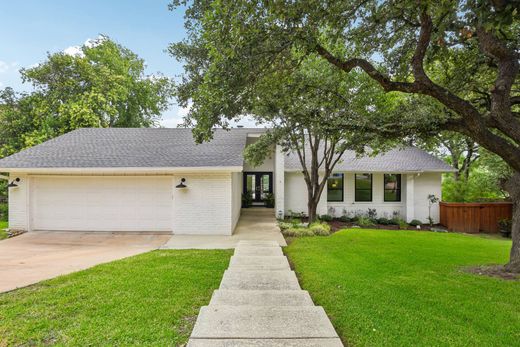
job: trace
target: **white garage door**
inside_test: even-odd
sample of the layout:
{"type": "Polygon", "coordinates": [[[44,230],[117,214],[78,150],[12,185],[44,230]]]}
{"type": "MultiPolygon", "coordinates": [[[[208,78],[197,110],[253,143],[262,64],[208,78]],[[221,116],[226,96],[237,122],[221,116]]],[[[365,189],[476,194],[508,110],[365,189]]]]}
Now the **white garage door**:
{"type": "Polygon", "coordinates": [[[171,177],[130,177],[126,176],[108,177],[69,177],[59,176],[45,177],[34,177],[31,193],[31,205],[32,227],[35,230],[106,231],[172,231],[172,192],[173,182],[171,177]]]}

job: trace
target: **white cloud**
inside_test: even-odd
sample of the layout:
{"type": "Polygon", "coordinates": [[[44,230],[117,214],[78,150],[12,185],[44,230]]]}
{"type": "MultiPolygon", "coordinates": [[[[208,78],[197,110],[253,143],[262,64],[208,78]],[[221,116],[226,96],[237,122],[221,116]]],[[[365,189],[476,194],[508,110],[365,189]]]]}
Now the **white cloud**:
{"type": "MultiPolygon", "coordinates": [[[[89,38],[83,43],[83,47],[84,46],[91,48],[95,47],[100,44],[107,39],[106,37],[102,35],[98,35],[98,37],[93,39],[89,38]]],[[[85,55],[82,51],[82,46],[75,45],[77,46],[71,46],[64,49],[63,52],[68,55],[75,56],[83,57],[85,55]]]]}
{"type": "Polygon", "coordinates": [[[1,81],[0,84],[0,88],[3,88],[4,85],[1,81]]]}
{"type": "Polygon", "coordinates": [[[192,103],[190,102],[187,107],[180,107],[177,111],[177,115],[179,118],[183,118],[187,116],[188,115],[190,110],[192,106],[192,103]]]}
{"type": "Polygon", "coordinates": [[[83,57],[84,55],[80,46],[71,46],[63,50],[63,54],[64,53],[71,56],[83,57]]]}
{"type": "Polygon", "coordinates": [[[0,73],[5,73],[12,69],[16,69],[19,65],[18,62],[11,62],[11,63],[0,60],[0,73]]]}

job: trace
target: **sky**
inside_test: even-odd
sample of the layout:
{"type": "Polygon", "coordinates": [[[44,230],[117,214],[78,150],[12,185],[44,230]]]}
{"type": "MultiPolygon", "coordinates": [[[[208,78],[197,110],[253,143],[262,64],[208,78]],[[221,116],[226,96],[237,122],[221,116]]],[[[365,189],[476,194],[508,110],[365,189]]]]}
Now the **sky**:
{"type": "MultiPolygon", "coordinates": [[[[96,38],[101,34],[105,35],[133,51],[146,61],[146,74],[161,73],[168,77],[175,78],[181,75],[183,70],[182,64],[169,55],[165,51],[170,43],[180,41],[186,35],[183,23],[184,8],[180,8],[170,12],[167,7],[169,0],[26,0],[0,0],[0,67],[0,88],[11,87],[18,91],[31,91],[31,85],[22,83],[18,70],[23,67],[29,67],[45,60],[47,54],[66,50],[84,44],[86,40],[96,38]]],[[[162,116],[161,126],[174,127],[180,123],[187,110],[177,107],[172,99],[173,105],[162,116]]],[[[239,123],[248,126],[253,126],[247,120],[239,123]]]]}

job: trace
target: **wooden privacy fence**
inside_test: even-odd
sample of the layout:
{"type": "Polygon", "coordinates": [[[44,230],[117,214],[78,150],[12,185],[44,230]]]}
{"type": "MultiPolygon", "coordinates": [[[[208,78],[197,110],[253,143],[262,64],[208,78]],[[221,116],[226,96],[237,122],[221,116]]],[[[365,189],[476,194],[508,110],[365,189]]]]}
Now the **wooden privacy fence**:
{"type": "Polygon", "coordinates": [[[508,202],[482,203],[452,203],[440,202],[440,224],[446,227],[450,231],[455,231],[469,233],[477,233],[481,232],[492,233],[499,233],[498,221],[502,219],[512,219],[512,203],[508,202]]]}

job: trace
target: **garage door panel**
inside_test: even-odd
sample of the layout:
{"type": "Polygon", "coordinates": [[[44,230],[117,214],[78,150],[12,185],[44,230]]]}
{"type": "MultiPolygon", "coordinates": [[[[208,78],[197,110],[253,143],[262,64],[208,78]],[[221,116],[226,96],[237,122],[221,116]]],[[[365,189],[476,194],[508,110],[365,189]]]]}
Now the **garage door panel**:
{"type": "Polygon", "coordinates": [[[125,176],[123,177],[35,177],[32,192],[32,203],[33,229],[37,230],[122,231],[171,231],[172,219],[172,193],[173,183],[170,177],[133,177],[125,176]]]}

